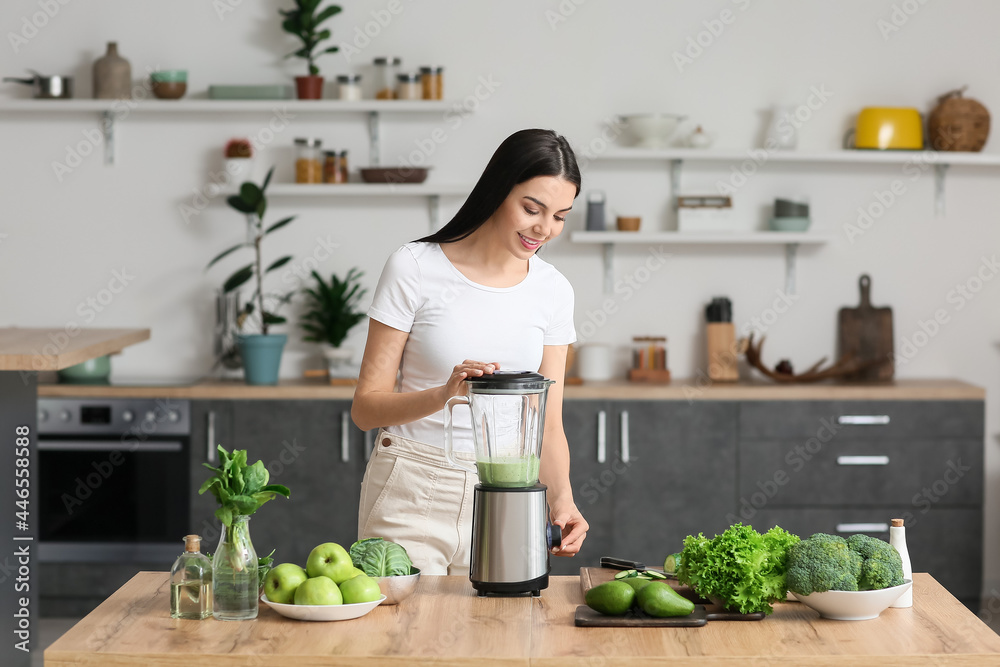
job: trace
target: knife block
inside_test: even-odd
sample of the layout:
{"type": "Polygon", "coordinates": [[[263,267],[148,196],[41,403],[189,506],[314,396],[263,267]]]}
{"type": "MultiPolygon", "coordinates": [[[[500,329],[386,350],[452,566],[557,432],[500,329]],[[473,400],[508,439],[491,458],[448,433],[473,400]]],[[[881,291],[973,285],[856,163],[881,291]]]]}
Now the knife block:
{"type": "Polygon", "coordinates": [[[711,380],[721,382],[735,382],[739,380],[738,355],[735,339],[735,330],[732,322],[711,322],[706,324],[708,367],[708,375],[711,380]]]}

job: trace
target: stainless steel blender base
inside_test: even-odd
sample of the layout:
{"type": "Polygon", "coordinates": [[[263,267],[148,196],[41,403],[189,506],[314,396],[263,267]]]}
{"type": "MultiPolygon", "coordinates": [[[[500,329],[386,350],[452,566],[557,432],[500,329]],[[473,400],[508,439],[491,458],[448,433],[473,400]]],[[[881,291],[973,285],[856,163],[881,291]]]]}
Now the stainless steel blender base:
{"type": "Polygon", "coordinates": [[[529,593],[537,597],[548,586],[550,538],[545,486],[541,484],[524,488],[497,488],[477,484],[474,493],[470,580],[481,597],[487,594],[502,595],[519,595],[529,593]]]}

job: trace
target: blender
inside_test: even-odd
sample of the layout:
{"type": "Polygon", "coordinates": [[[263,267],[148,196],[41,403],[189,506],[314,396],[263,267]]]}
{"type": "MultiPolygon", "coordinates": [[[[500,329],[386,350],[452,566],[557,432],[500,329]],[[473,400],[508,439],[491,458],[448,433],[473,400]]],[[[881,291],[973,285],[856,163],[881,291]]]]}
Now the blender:
{"type": "Polygon", "coordinates": [[[478,473],[479,481],[474,490],[470,575],[471,582],[478,594],[517,595],[527,593],[537,597],[548,584],[550,548],[560,545],[561,529],[549,523],[545,485],[538,482],[547,389],[554,382],[537,373],[524,371],[497,371],[491,374],[466,379],[467,396],[454,396],[447,401],[444,412],[445,454],[451,465],[478,473]],[[476,466],[455,459],[453,446],[454,406],[465,403],[470,408],[476,466]]]}

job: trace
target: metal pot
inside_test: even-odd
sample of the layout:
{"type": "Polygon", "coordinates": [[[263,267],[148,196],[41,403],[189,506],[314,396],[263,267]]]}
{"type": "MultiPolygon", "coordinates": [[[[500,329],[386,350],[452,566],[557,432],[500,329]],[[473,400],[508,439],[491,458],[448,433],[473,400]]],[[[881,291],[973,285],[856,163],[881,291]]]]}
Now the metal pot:
{"type": "Polygon", "coordinates": [[[27,70],[35,76],[32,78],[25,78],[7,77],[3,78],[3,82],[13,82],[35,86],[36,88],[34,97],[38,99],[71,99],[73,94],[73,77],[59,76],[44,76],[32,70],[27,70]]]}

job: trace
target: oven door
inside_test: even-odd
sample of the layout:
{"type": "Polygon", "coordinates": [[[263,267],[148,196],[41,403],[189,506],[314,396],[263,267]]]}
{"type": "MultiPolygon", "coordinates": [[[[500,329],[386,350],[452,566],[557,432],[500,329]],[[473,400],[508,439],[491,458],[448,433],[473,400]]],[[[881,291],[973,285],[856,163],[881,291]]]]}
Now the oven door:
{"type": "Polygon", "coordinates": [[[189,500],[188,440],[184,437],[145,440],[141,442],[124,443],[119,439],[44,437],[38,441],[40,517],[39,558],[44,562],[172,562],[180,552],[182,538],[188,532],[189,500]]]}

